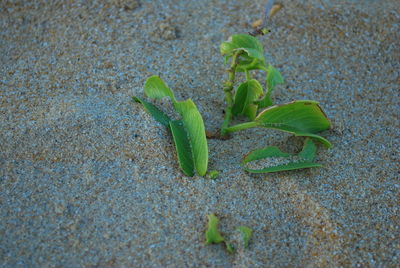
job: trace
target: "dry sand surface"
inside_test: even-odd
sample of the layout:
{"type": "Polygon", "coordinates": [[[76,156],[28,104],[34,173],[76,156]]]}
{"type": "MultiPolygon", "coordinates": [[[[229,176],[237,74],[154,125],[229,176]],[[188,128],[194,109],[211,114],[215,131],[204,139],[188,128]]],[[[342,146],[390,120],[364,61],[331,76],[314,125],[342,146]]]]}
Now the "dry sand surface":
{"type": "Polygon", "coordinates": [[[400,262],[399,99],[400,41],[400,6],[398,1],[339,0],[282,1],[284,7],[270,23],[271,33],[261,38],[267,61],[280,70],[287,82],[273,92],[277,104],[299,99],[318,99],[333,123],[333,129],[322,134],[335,145],[331,150],[320,147],[317,160],[324,164],[324,168],[252,176],[241,169],[238,162],[252,149],[273,145],[292,152],[299,150],[302,140],[273,130],[254,129],[237,133],[231,140],[209,140],[210,168],[222,172],[216,180],[183,176],[178,166],[170,133],[147,114],[140,105],[131,101],[133,95],[143,97],[143,82],[152,74],[160,75],[174,90],[178,99],[193,98],[203,116],[207,130],[216,131],[222,122],[224,103],[221,86],[226,74],[218,45],[232,34],[250,32],[252,22],[260,18],[266,1],[212,0],[182,1],[171,0],[45,1],[17,1],[1,0],[0,8],[0,267],[78,267],[85,266],[178,267],[355,266],[396,267],[400,262]],[[220,230],[231,240],[236,238],[235,228],[240,225],[250,226],[255,232],[247,249],[239,248],[235,254],[228,254],[222,245],[205,245],[206,214],[215,213],[221,220],[220,230]]]}

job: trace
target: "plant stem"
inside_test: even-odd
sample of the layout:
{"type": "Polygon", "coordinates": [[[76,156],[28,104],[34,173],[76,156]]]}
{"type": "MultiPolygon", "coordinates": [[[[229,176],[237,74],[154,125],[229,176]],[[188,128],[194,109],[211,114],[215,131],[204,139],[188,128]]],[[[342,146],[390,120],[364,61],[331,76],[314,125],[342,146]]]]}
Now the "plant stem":
{"type": "Polygon", "coordinates": [[[251,79],[250,74],[248,69],[246,69],[245,72],[246,81],[249,81],[251,79]]]}
{"type": "Polygon", "coordinates": [[[236,68],[238,64],[238,58],[242,52],[243,51],[239,51],[235,53],[234,53],[232,57],[232,60],[230,68],[228,70],[229,76],[228,74],[228,79],[224,84],[223,91],[224,89],[225,96],[225,100],[227,104],[227,107],[225,111],[225,115],[223,123],[221,129],[221,136],[226,136],[227,134],[226,129],[228,128],[229,122],[232,117],[232,110],[234,102],[232,92],[235,78],[236,68]]]}
{"type": "Polygon", "coordinates": [[[226,133],[230,133],[238,131],[243,130],[254,127],[257,127],[258,125],[258,123],[253,121],[249,122],[247,122],[239,124],[229,127],[225,129],[226,133]]]}

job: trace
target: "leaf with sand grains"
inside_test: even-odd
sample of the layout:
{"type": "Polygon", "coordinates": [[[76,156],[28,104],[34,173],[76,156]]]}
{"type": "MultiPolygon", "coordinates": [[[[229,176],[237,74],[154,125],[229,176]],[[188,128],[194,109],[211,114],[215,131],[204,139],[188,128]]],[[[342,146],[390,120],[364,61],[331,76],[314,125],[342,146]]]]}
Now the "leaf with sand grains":
{"type": "Polygon", "coordinates": [[[176,101],[172,90],[164,83],[162,79],[157,76],[152,76],[145,82],[145,94],[149,97],[157,99],[167,97],[172,100],[175,110],[181,115],[182,119],[177,121],[171,121],[171,119],[152,104],[138,98],[134,96],[134,100],[143,104],[147,111],[159,122],[171,130],[174,140],[177,152],[179,165],[185,174],[189,176],[194,176],[194,168],[200,176],[204,176],[207,172],[208,160],[208,148],[204,124],[202,117],[196,106],[191,99],[184,101],[176,101]]]}
{"type": "Polygon", "coordinates": [[[322,110],[317,101],[303,100],[298,101],[295,101],[281,105],[276,105],[268,108],[263,111],[255,118],[254,122],[256,122],[257,126],[268,128],[276,129],[291,133],[297,136],[306,136],[315,138],[329,148],[331,145],[329,141],[322,137],[314,134],[329,129],[331,124],[322,110]]]}
{"type": "Polygon", "coordinates": [[[144,87],[144,91],[146,95],[150,98],[159,99],[166,97],[170,97],[174,102],[176,101],[174,95],[172,91],[164,82],[159,76],[154,75],[154,76],[149,77],[146,81],[144,87]]]}
{"type": "Polygon", "coordinates": [[[322,165],[318,163],[313,162],[315,158],[316,150],[316,146],[311,138],[306,138],[302,151],[296,155],[292,155],[288,153],[282,152],[278,147],[274,146],[269,146],[265,148],[252,151],[243,159],[242,164],[245,170],[251,173],[270,173],[275,172],[292,170],[306,168],[321,167],[322,165]],[[250,168],[248,164],[259,160],[263,160],[271,157],[271,161],[264,161],[263,165],[269,165],[268,167],[262,168],[250,168]]]}
{"type": "Polygon", "coordinates": [[[196,170],[200,176],[204,176],[207,172],[208,158],[208,148],[205,130],[203,119],[196,106],[190,98],[188,100],[180,102],[176,102],[174,106],[177,111],[182,117],[182,121],[187,132],[191,148],[194,165],[196,170]]]}
{"type": "Polygon", "coordinates": [[[160,110],[154,105],[148,102],[137,97],[133,97],[133,100],[136,102],[141,103],[149,114],[157,121],[166,127],[169,127],[169,123],[171,120],[167,115],[160,110]]]}

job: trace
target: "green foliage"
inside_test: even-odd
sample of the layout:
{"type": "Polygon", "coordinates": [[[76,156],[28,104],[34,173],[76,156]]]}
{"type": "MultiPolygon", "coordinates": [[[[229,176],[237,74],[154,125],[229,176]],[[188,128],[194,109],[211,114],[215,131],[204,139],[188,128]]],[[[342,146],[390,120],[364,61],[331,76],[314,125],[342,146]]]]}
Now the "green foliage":
{"type": "Polygon", "coordinates": [[[200,176],[204,176],[207,172],[208,158],[208,148],[205,131],[204,123],[202,117],[192,100],[188,98],[188,100],[180,102],[175,102],[175,109],[179,112],[182,117],[182,120],[187,132],[189,138],[190,146],[192,153],[194,165],[196,170],[200,176]]]}
{"type": "Polygon", "coordinates": [[[271,65],[270,64],[266,70],[267,74],[266,78],[267,90],[267,91],[263,99],[262,100],[255,102],[258,104],[258,108],[264,108],[272,105],[273,103],[271,96],[272,92],[275,88],[275,86],[279,84],[283,84],[284,82],[283,78],[279,71],[276,69],[271,65]]]}
{"type": "MultiPolygon", "coordinates": [[[[226,241],[226,240],[220,233],[218,228],[219,220],[215,215],[216,214],[211,214],[207,216],[208,218],[208,226],[205,234],[206,238],[206,244],[212,244],[225,243],[226,248],[229,253],[234,253],[235,249],[234,245],[226,241]]],[[[240,226],[236,228],[242,235],[243,242],[246,249],[248,246],[248,244],[253,232],[251,228],[244,226],[240,226]]]]}
{"type": "Polygon", "coordinates": [[[280,72],[271,65],[269,65],[266,71],[267,71],[267,75],[266,80],[268,92],[272,92],[276,85],[285,83],[284,82],[284,80],[280,72]]]}
{"type": "Polygon", "coordinates": [[[179,164],[181,168],[185,175],[190,176],[194,176],[194,163],[191,151],[190,144],[187,132],[183,124],[182,120],[175,120],[170,122],[170,127],[173,137],[176,148],[178,159],[179,164]]]}
{"type": "Polygon", "coordinates": [[[200,176],[206,175],[208,163],[208,148],[203,120],[196,106],[191,99],[184,101],[176,101],[173,93],[161,79],[157,76],[152,76],[145,82],[145,93],[148,97],[158,99],[166,97],[171,99],[177,112],[181,115],[182,119],[181,120],[173,121],[155,106],[135,96],[134,100],[141,103],[154,119],[170,129],[175,143],[179,164],[183,172],[188,176],[193,176],[195,169],[200,176]]]}
{"type": "Polygon", "coordinates": [[[252,36],[245,34],[237,34],[231,36],[227,41],[222,43],[220,47],[221,55],[232,56],[235,52],[240,51],[244,52],[250,59],[254,58],[259,60],[264,61],[263,47],[260,41],[256,38],[252,36]]]}
{"type": "Polygon", "coordinates": [[[314,134],[326,130],[330,128],[330,122],[316,101],[300,100],[281,105],[272,106],[262,111],[254,120],[260,127],[271,128],[280,130],[294,134],[297,136],[308,136],[317,139],[329,148],[332,145],[326,139],[314,134]]]}
{"type": "Polygon", "coordinates": [[[206,244],[215,244],[220,243],[225,241],[224,237],[221,234],[218,229],[219,219],[213,214],[211,214],[207,216],[208,218],[208,227],[206,233],[206,244]]]}
{"type": "Polygon", "coordinates": [[[252,235],[253,231],[251,228],[244,226],[240,226],[236,229],[241,233],[244,244],[244,247],[247,248],[249,243],[249,241],[252,235]]]}
{"type": "Polygon", "coordinates": [[[171,120],[166,114],[161,111],[154,105],[148,102],[137,97],[133,97],[133,100],[137,102],[142,104],[147,112],[157,121],[166,127],[169,127],[169,123],[171,120]]]}
{"type": "Polygon", "coordinates": [[[257,100],[263,91],[261,84],[257,80],[253,79],[241,84],[238,88],[236,92],[234,104],[231,112],[235,115],[246,115],[251,121],[255,118],[257,111],[257,105],[253,101],[257,100]]]}
{"type": "MultiPolygon", "coordinates": [[[[222,139],[227,134],[254,127],[275,129],[293,134],[293,135],[307,137],[304,150],[296,156],[301,160],[254,170],[245,165],[256,160],[268,158],[285,158],[290,159],[294,156],[281,152],[278,148],[271,146],[254,151],[247,155],[242,164],[248,172],[272,172],[322,166],[308,159],[305,149],[315,152],[312,139],[320,142],[328,148],[332,146],[330,142],[318,133],[330,129],[331,123],[317,101],[307,100],[300,100],[278,105],[273,105],[272,94],[278,84],[283,84],[284,80],[280,72],[271,65],[266,66],[265,62],[263,45],[256,37],[246,34],[235,34],[221,44],[220,51],[226,62],[230,59],[231,63],[228,72],[228,79],[224,84],[225,99],[227,103],[224,121],[221,130],[222,139]],[[229,127],[229,123],[233,116],[246,116],[250,121],[235,125],[229,127]],[[254,71],[265,71],[265,90],[260,82],[252,77],[254,71]],[[246,80],[241,83],[234,89],[236,72],[244,72],[246,80]]],[[[181,119],[173,121],[154,105],[135,96],[134,101],[141,103],[148,112],[160,123],[170,129],[175,143],[179,165],[186,176],[193,176],[196,172],[201,176],[205,176],[207,172],[208,160],[208,148],[203,119],[196,106],[192,100],[177,101],[172,91],[159,76],[150,76],[143,87],[146,96],[153,99],[170,98],[176,111],[180,114],[181,119]]]]}
{"type": "MultiPolygon", "coordinates": [[[[330,128],[331,124],[320,106],[315,101],[301,100],[279,105],[274,105],[271,96],[277,85],[285,83],[281,73],[271,65],[266,66],[262,44],[255,37],[244,34],[231,36],[227,41],[222,43],[220,49],[221,54],[225,57],[225,61],[232,59],[231,68],[228,70],[229,74],[225,85],[235,85],[235,72],[245,72],[246,81],[240,84],[237,89],[229,88],[225,92],[225,98],[227,105],[224,122],[221,129],[222,135],[254,127],[271,128],[294,134],[296,136],[302,136],[314,139],[322,143],[328,148],[332,146],[328,140],[317,134],[330,128]],[[259,70],[266,73],[266,89],[264,90],[259,82],[252,78],[251,72],[259,70]],[[229,126],[229,122],[233,116],[244,115],[251,121],[232,126],[229,126]]],[[[303,154],[298,154],[301,161],[270,167],[255,171],[249,168],[244,168],[250,172],[271,172],[320,166],[322,166],[306,159],[303,154]]],[[[257,158],[280,157],[287,158],[292,156],[282,152],[277,147],[269,147],[254,151],[247,156],[244,161],[245,163],[250,162],[252,158],[257,158]]],[[[307,144],[312,143],[311,139],[307,139],[307,144]]]]}
{"type": "Polygon", "coordinates": [[[146,95],[150,98],[156,99],[160,99],[165,97],[169,97],[174,101],[176,101],[173,93],[171,89],[168,88],[168,87],[161,78],[155,75],[150,77],[149,77],[145,83],[144,87],[144,91],[146,95]]]}
{"type": "Polygon", "coordinates": [[[252,151],[246,156],[242,162],[242,166],[244,166],[245,170],[252,173],[268,173],[306,168],[321,167],[322,165],[318,163],[313,162],[315,158],[316,150],[316,146],[311,138],[306,138],[302,151],[296,155],[292,155],[288,153],[282,152],[278,147],[274,146],[269,146],[265,148],[252,151]],[[255,169],[253,168],[249,168],[246,164],[266,158],[271,158],[271,162],[276,164],[274,164],[264,168],[255,169]],[[280,160],[285,160],[290,158],[297,157],[296,162],[294,162],[291,160],[287,163],[284,162],[282,165],[280,160]]]}
{"type": "Polygon", "coordinates": [[[213,171],[210,171],[207,175],[208,178],[213,180],[217,178],[219,175],[219,171],[215,170],[211,170],[213,171]]]}

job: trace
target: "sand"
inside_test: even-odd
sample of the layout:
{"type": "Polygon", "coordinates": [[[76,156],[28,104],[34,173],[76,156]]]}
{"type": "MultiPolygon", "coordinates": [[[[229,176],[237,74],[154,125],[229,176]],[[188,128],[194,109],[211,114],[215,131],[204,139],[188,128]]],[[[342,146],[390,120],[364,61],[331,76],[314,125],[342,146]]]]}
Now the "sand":
{"type": "Polygon", "coordinates": [[[375,1],[282,1],[284,7],[270,23],[271,33],[261,38],[267,60],[283,73],[286,83],[275,90],[273,97],[277,104],[299,99],[313,99],[319,101],[334,125],[333,129],[322,134],[334,144],[332,149],[319,148],[317,161],[324,164],[324,168],[258,175],[247,174],[238,163],[251,150],[271,144],[292,152],[300,149],[302,140],[273,130],[254,129],[237,133],[229,140],[209,140],[210,168],[221,171],[217,180],[184,176],[178,166],[170,133],[147,114],[139,104],[131,102],[132,95],[143,97],[143,82],[152,74],[160,75],[175,92],[178,99],[193,98],[203,116],[207,131],[217,131],[222,122],[224,105],[222,83],[226,77],[219,46],[230,34],[251,32],[251,24],[261,17],[264,1],[179,1],[178,0],[105,1],[17,1],[1,1],[0,9],[0,267],[77,267],[88,266],[111,267],[198,267],[355,266],[396,267],[400,262],[399,102],[400,38],[400,7],[397,0],[375,1]],[[240,225],[251,227],[254,232],[248,248],[229,255],[222,245],[204,245],[207,216],[214,212],[221,221],[220,230],[230,240],[235,241],[235,228],[240,225]]]}

